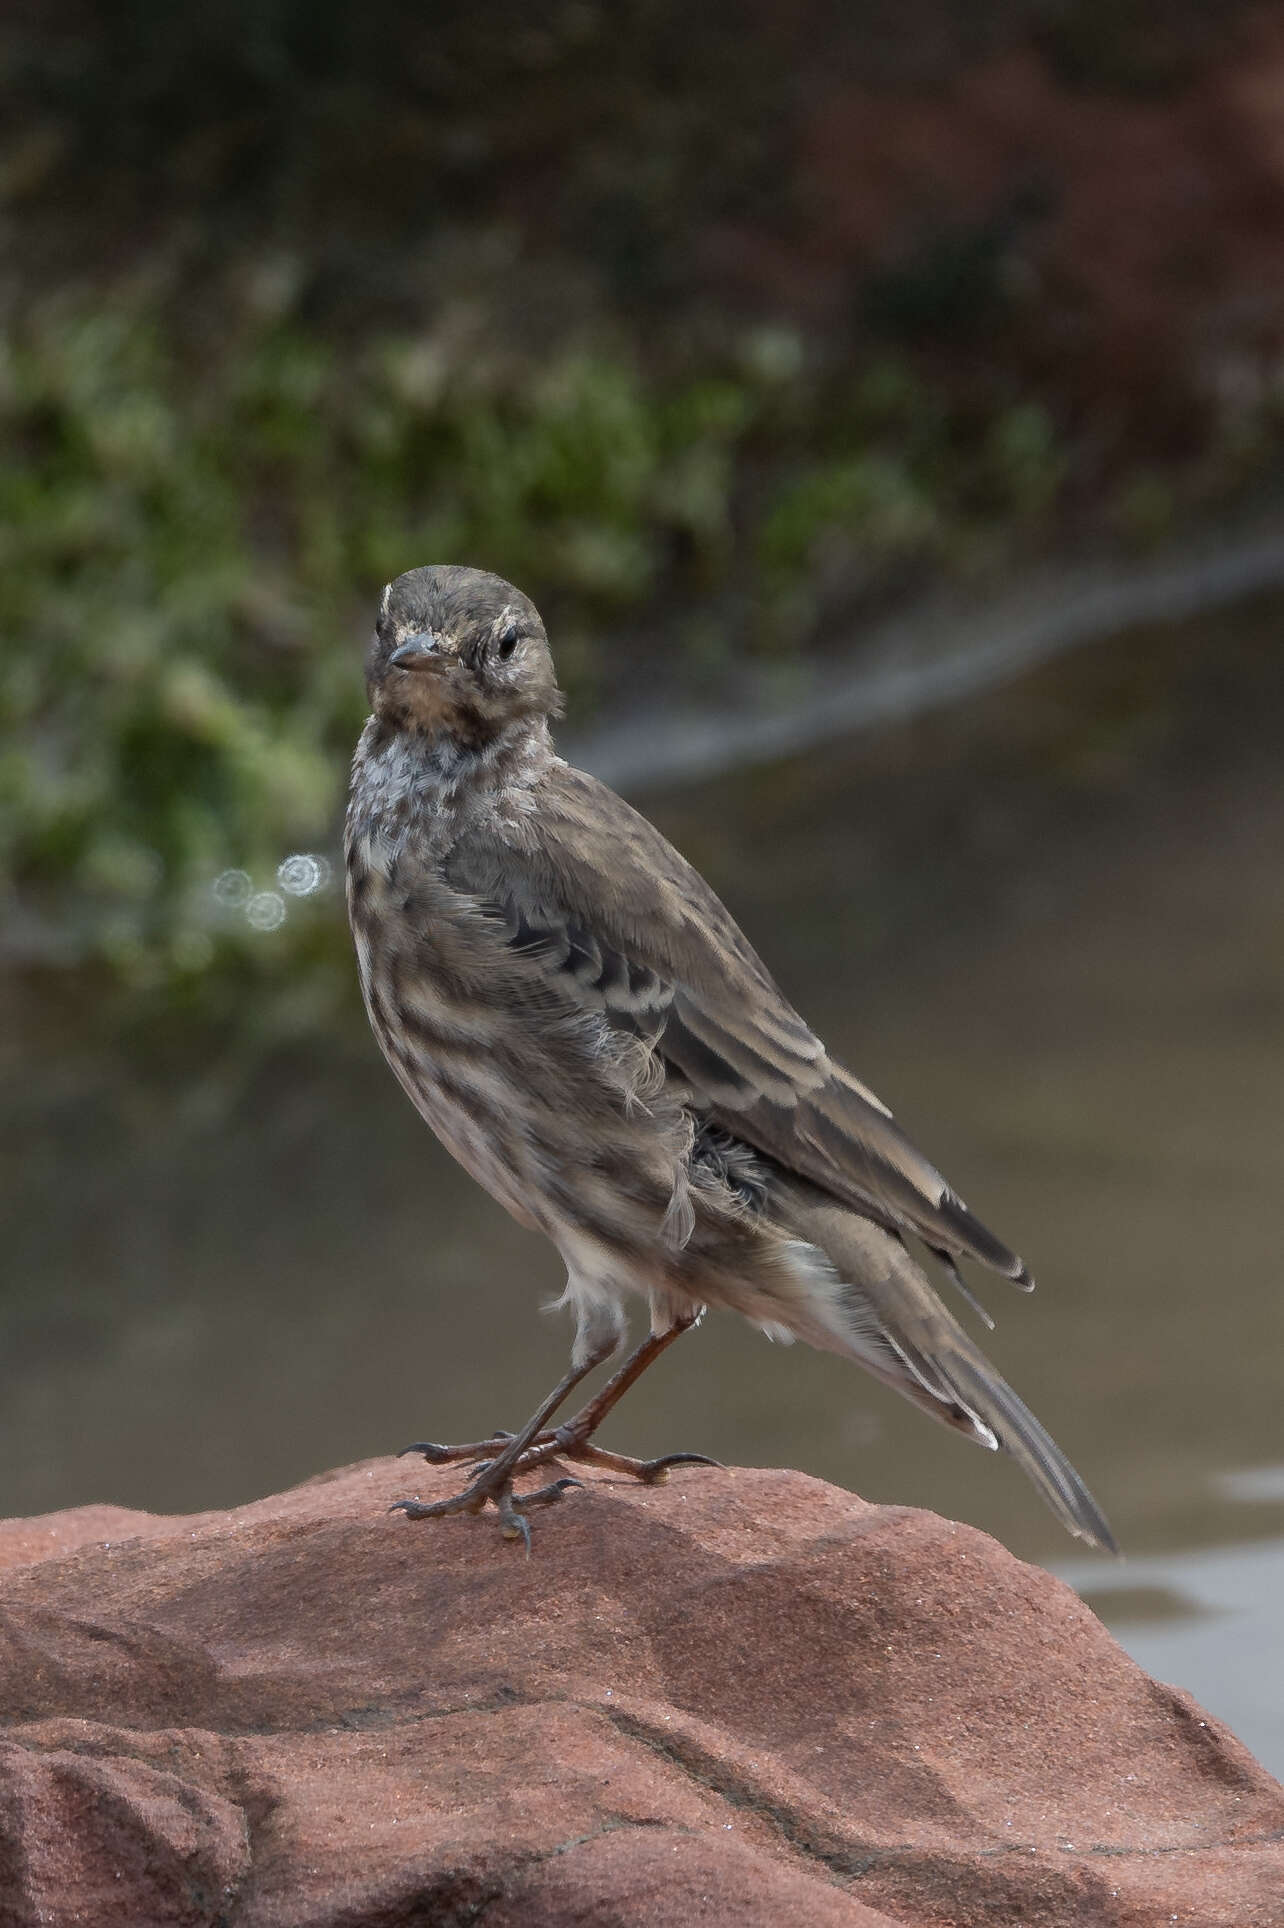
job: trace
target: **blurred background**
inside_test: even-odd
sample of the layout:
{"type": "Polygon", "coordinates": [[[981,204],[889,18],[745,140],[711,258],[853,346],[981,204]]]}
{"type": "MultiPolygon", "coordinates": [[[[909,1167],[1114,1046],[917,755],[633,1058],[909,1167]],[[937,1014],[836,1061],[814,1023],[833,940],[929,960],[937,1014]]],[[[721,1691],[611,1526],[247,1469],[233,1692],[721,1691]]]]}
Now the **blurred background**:
{"type": "Polygon", "coordinates": [[[984,1282],[999,1327],[986,1346],[1080,1466],[1112,1518],[1128,1562],[1080,1559],[1011,1466],[969,1450],[849,1367],[715,1318],[646,1378],[608,1429],[620,1447],[798,1466],[863,1493],[967,1517],[1072,1579],[1144,1664],[1191,1689],[1284,1770],[1284,1315],[1278,1225],[1284,1044],[1284,5],[1184,0],[736,0],[451,2],[13,0],[0,23],[0,303],[0,968],[4,1279],[0,1291],[0,1512],[35,1512],[98,1499],[167,1511],[226,1506],[408,1440],[517,1424],[564,1363],[567,1329],[537,1310],[561,1285],[554,1253],[509,1222],[442,1154],[379,1062],[360,1011],[335,867],[347,759],[364,713],[359,657],[382,582],[430,559],[496,568],[540,602],[571,702],[564,745],[643,805],[717,885],[794,1000],[1038,1274],[1032,1301],[984,1282]]]}

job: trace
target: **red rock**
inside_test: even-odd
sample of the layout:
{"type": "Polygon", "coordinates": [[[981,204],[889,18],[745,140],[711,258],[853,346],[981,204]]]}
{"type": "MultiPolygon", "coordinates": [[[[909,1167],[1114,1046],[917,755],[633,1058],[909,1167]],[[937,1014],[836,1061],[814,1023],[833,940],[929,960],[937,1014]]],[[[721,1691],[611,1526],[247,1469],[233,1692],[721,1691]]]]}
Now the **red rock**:
{"type": "MultiPolygon", "coordinates": [[[[0,1924],[49,1928],[380,1928],[414,1923],[509,1928],[635,1928],[648,1924],[1102,1928],[1197,1923],[1203,1928],[1278,1928],[1284,1921],[1284,1792],[1220,1724],[1137,1669],[1069,1589],[974,1530],[905,1509],[876,1507],[792,1472],[684,1470],[654,1490],[598,1478],[538,1520],[533,1559],[499,1537],[493,1517],[413,1523],[382,1510],[407,1490],[406,1465],[378,1460],[229,1513],[165,1520],[98,1507],[0,1527],[0,1685],[8,1726],[0,1754],[0,1924]]],[[[447,1492],[457,1474],[423,1470],[409,1480],[427,1496],[447,1492]]]]}

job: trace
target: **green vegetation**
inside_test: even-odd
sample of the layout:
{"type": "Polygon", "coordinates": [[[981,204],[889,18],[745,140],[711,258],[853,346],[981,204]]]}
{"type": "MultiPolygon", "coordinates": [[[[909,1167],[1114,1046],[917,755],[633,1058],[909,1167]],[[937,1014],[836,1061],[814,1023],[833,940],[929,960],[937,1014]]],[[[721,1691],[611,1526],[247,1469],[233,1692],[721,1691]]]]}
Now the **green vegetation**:
{"type": "Polygon", "coordinates": [[[971,427],[895,360],[821,378],[791,334],[753,331],[699,364],[653,372],[618,339],[539,358],[501,349],[465,327],[346,343],[250,307],[232,319],[218,353],[197,353],[140,290],[39,307],[8,341],[0,391],[0,619],[8,642],[0,669],[0,858],[24,912],[19,943],[48,958],[104,959],[131,981],[202,972],[227,951],[263,940],[211,887],[230,866],[269,886],[282,857],[333,845],[347,759],[363,711],[359,648],[380,583],[422,559],[470,558],[526,585],[555,621],[561,665],[582,710],[637,672],[595,642],[656,602],[673,612],[667,670],[680,676],[684,642],[734,629],[739,646],[776,651],[798,646],[832,581],[962,552],[984,522],[1019,522],[1054,505],[1065,460],[1045,412],[1019,401],[971,427]]]}
{"type": "MultiPolygon", "coordinates": [[[[0,338],[0,960],[88,966],[95,980],[167,989],[170,1008],[233,997],[247,970],[301,1008],[338,957],[333,900],[292,897],[275,872],[292,853],[334,851],[347,760],[363,710],[359,655],[381,582],[428,559],[467,561],[511,575],[545,610],[577,722],[660,685],[724,688],[743,658],[847,646],[868,613],[937,573],[1001,573],[1067,533],[1141,549],[1170,541],[1194,507],[1224,504],[1277,463],[1282,415],[1276,346],[1253,301],[1223,300],[1224,342],[1195,296],[1223,257],[1193,252],[1167,286],[1125,221],[1106,256],[1157,284],[1154,353],[1135,354],[1132,297],[1116,310],[1076,203],[1073,144],[1009,167],[984,201],[948,192],[959,129],[945,79],[1009,50],[1018,104],[1045,69],[1060,88],[1156,102],[1197,82],[1248,3],[1210,10],[1143,0],[1065,24],[1028,0],[813,20],[789,8],[747,32],[743,7],[568,0],[537,19],[517,0],[355,9],[336,0],[226,0],[199,10],[120,0],[94,11],[53,0],[0,23],[0,206],[11,245],[0,338]],[[889,112],[870,132],[877,151],[921,160],[870,169],[833,129],[857,129],[870,90],[889,112]],[[949,124],[937,163],[922,143],[922,101],[949,124]]],[[[1217,212],[1258,207],[1251,169],[1217,212]]]]}

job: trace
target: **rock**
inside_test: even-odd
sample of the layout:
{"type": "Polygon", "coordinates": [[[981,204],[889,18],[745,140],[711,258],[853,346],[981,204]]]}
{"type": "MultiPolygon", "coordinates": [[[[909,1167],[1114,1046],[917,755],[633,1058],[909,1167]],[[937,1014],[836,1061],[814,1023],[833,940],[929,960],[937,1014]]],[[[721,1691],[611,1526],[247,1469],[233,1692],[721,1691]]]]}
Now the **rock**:
{"type": "Polygon", "coordinates": [[[623,1928],[694,1923],[833,1928],[1201,1924],[1201,1928],[1277,1928],[1284,1919],[1284,1792],[1217,1721],[1137,1669],[1069,1589],[974,1530],[906,1509],[873,1506],[794,1472],[685,1470],[651,1490],[597,1476],[537,1521],[533,1558],[499,1536],[493,1516],[415,1524],[383,1509],[409,1489],[440,1497],[459,1476],[380,1459],[231,1512],[166,1520],[99,1506],[0,1527],[0,1679],[8,1728],[0,1748],[0,1922],[7,1928],[216,1928],[623,1928]]]}

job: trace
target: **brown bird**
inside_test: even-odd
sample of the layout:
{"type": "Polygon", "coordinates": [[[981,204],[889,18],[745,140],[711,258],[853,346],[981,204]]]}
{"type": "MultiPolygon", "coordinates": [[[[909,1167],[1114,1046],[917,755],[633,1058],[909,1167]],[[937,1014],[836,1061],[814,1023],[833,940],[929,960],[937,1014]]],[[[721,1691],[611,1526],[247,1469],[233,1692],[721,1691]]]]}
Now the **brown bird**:
{"type": "Polygon", "coordinates": [[[898,1127],[884,1103],[834,1060],[787,1000],[714,892],[643,816],[555,753],[548,728],[562,706],[543,623],[528,598],[495,575],[456,567],[421,567],[385,588],[366,664],[371,714],[355,754],[345,836],[349,909],[365,1001],[376,1037],[411,1101],[461,1164],[523,1224],[544,1231],[563,1255],[576,1330],[570,1370],[521,1431],[458,1447],[416,1445],[429,1461],[482,1461],[459,1495],[432,1505],[398,1502],[412,1518],[497,1506],[505,1532],[530,1539],[525,1511],[561,1497],[571,1478],[515,1496],[514,1477],[552,1461],[595,1461],[650,1481],[695,1453],[639,1462],[592,1445],[592,1434],[627,1386],[710,1305],[734,1308],[763,1329],[848,1356],[967,1438],[1012,1454],[1071,1533],[1112,1549],[1109,1526],[1075,1469],[942,1303],[904,1241],[914,1234],[966,1293],[956,1263],[973,1260],[1029,1289],[1024,1263],[985,1227],[898,1127]],[[576,1384],[621,1346],[630,1292],[649,1301],[650,1333],[595,1398],[559,1428],[549,1424],[576,1384]]]}

